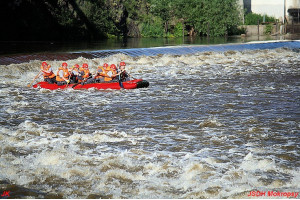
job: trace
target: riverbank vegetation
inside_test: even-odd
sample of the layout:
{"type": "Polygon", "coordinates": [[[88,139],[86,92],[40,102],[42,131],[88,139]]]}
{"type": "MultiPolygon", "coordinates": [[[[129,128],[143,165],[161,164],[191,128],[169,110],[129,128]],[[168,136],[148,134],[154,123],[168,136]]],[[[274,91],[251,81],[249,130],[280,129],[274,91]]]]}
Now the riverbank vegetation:
{"type": "Polygon", "coordinates": [[[244,25],[257,25],[259,23],[276,23],[276,19],[277,18],[266,15],[263,15],[255,13],[247,13],[249,14],[245,15],[245,20],[244,25]]]}
{"type": "Polygon", "coordinates": [[[0,16],[2,21],[2,25],[5,31],[1,31],[1,40],[92,40],[115,37],[179,37],[185,35],[196,36],[221,36],[235,34],[239,31],[237,27],[241,24],[241,16],[242,10],[236,0],[139,0],[2,0],[0,3],[0,16]]]}

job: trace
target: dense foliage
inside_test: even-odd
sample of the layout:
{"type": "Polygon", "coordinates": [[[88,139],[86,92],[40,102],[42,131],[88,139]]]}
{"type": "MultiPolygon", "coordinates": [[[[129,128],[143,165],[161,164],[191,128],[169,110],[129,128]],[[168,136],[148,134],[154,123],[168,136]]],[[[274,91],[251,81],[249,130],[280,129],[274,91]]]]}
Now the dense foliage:
{"type": "Polygon", "coordinates": [[[135,0],[0,0],[0,12],[1,24],[5,29],[1,34],[1,40],[47,40],[51,39],[55,40],[76,39],[98,39],[110,37],[177,37],[185,35],[201,35],[220,36],[230,34],[234,34],[238,26],[241,22],[241,9],[238,5],[237,0],[135,0]]]}
{"type": "Polygon", "coordinates": [[[269,23],[275,23],[276,21],[275,17],[267,16],[269,15],[263,15],[254,13],[250,13],[246,15],[245,16],[245,25],[257,25],[259,23],[264,23],[262,22],[269,23]]]}

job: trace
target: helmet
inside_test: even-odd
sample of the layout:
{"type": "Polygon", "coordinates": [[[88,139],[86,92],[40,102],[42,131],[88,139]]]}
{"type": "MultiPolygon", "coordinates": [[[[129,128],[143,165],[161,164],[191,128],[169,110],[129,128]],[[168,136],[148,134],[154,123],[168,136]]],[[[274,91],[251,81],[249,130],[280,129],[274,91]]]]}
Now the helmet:
{"type": "Polygon", "coordinates": [[[115,64],[111,64],[110,68],[111,66],[111,70],[112,69],[116,70],[117,68],[115,64]]]}
{"type": "Polygon", "coordinates": [[[74,65],[75,68],[79,68],[79,65],[77,64],[74,65]]]}
{"type": "Polygon", "coordinates": [[[104,62],[103,67],[107,68],[105,67],[108,67],[108,65],[109,64],[105,63],[104,62]]]}
{"type": "Polygon", "coordinates": [[[126,66],[125,62],[120,62],[120,66],[126,66]]]}
{"type": "Polygon", "coordinates": [[[49,65],[45,62],[42,62],[42,66],[45,67],[49,65]]]}
{"type": "Polygon", "coordinates": [[[66,62],[62,63],[63,68],[65,65],[67,68],[68,64],[66,62]]]}
{"type": "Polygon", "coordinates": [[[88,68],[88,64],[87,63],[83,63],[82,67],[84,68],[88,68]]]}

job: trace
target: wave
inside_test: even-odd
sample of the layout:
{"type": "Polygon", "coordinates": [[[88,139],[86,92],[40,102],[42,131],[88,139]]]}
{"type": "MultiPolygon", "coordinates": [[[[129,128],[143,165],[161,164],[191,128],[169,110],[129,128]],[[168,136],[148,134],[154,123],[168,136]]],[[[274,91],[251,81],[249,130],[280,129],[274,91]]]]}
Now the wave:
{"type": "Polygon", "coordinates": [[[123,54],[134,57],[139,56],[153,56],[170,54],[171,55],[178,55],[193,54],[201,52],[208,52],[241,51],[247,50],[270,49],[280,48],[299,49],[300,47],[300,41],[273,41],[269,42],[263,41],[265,42],[253,42],[240,44],[204,45],[177,46],[165,47],[143,48],[122,49],[112,50],[83,51],[79,52],[65,53],[52,53],[42,54],[20,55],[10,55],[0,56],[0,65],[18,64],[27,62],[35,60],[65,60],[76,59],[80,57],[89,59],[106,57],[112,55],[119,54],[123,54]]]}

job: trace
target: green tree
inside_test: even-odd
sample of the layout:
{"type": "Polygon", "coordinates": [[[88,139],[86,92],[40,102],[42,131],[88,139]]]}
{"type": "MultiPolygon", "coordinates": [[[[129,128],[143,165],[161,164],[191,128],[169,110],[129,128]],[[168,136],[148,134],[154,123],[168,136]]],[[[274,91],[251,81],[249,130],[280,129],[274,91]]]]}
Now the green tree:
{"type": "Polygon", "coordinates": [[[153,15],[161,18],[163,22],[164,26],[164,30],[165,34],[167,34],[169,30],[169,22],[171,19],[171,8],[172,0],[149,0],[150,5],[150,11],[153,15]]]}
{"type": "Polygon", "coordinates": [[[227,35],[230,29],[237,27],[241,23],[240,14],[238,9],[238,5],[236,0],[225,0],[227,1],[219,0],[203,0],[193,11],[193,15],[195,16],[194,23],[195,29],[199,31],[200,34],[214,36],[218,36],[227,35]],[[199,12],[201,16],[196,17],[199,12]]]}
{"type": "Polygon", "coordinates": [[[194,28],[198,35],[205,35],[216,36],[227,35],[230,29],[237,27],[241,23],[240,12],[238,8],[237,0],[188,0],[184,1],[178,0],[174,0],[174,13],[177,18],[182,20],[186,26],[190,26],[194,28]]]}

